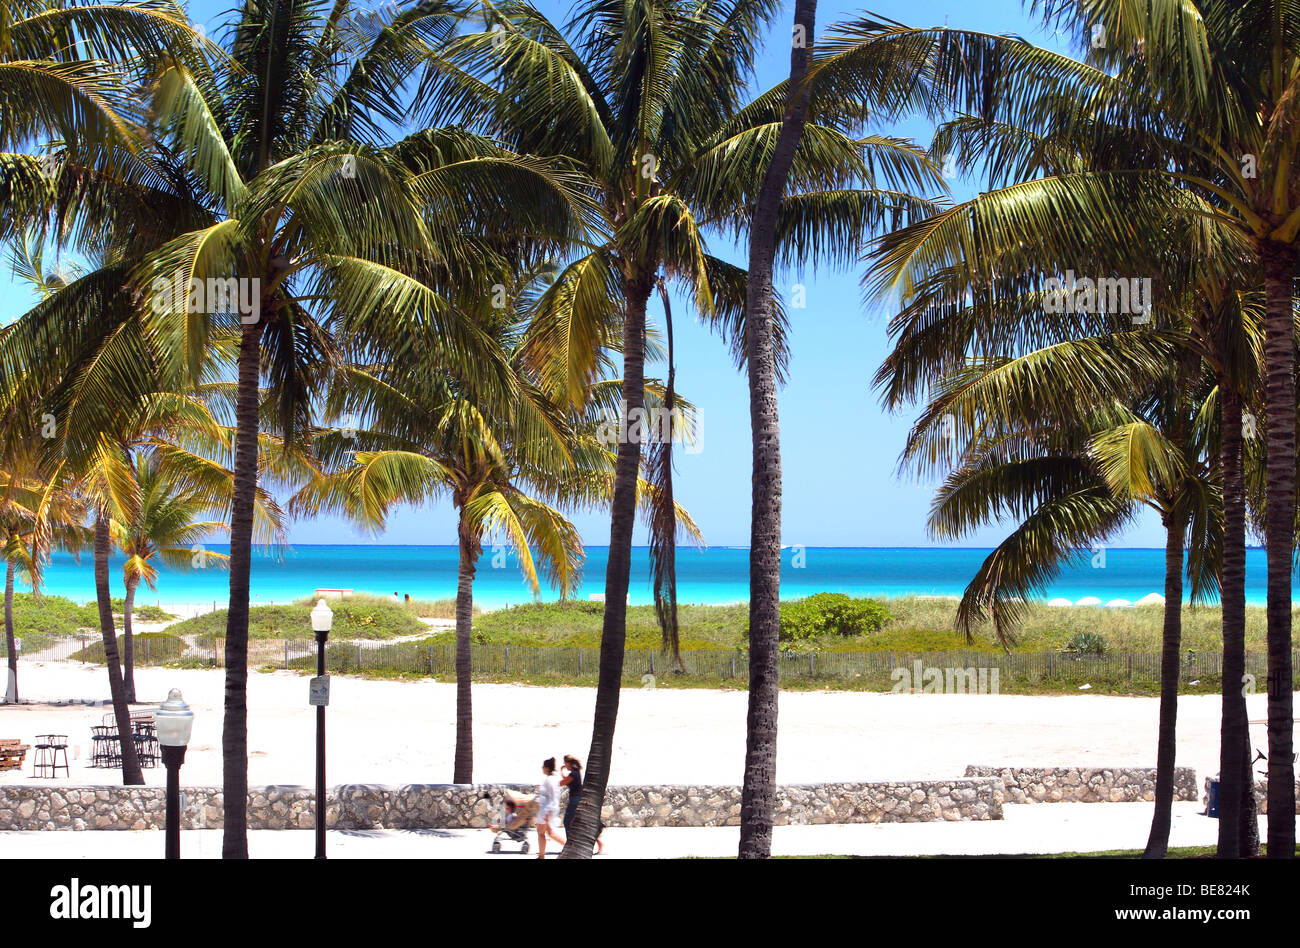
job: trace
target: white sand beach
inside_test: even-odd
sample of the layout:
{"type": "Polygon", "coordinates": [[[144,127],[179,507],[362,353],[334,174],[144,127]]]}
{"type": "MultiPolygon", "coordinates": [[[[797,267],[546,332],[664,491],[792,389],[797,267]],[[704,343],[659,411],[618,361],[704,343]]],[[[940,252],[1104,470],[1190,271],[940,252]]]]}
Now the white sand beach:
{"type": "MultiPolygon", "coordinates": [[[[845,692],[791,692],[781,695],[778,779],[782,784],[960,776],[968,764],[1154,766],[1158,701],[1155,697],[870,694],[845,692]]],[[[449,683],[380,681],[334,676],[327,728],[329,783],[447,783],[452,776],[455,688],[449,683]]],[[[747,694],[740,691],[629,688],[622,693],[611,779],[612,783],[741,783],[747,694]]],[[[475,782],[531,781],[545,757],[569,752],[585,759],[590,741],[595,689],[475,684],[475,782]]],[[[105,706],[53,706],[48,702],[108,697],[105,669],[66,662],[24,662],[20,671],[21,697],[37,703],[0,707],[0,737],[31,741],[37,734],[62,733],[69,736],[71,774],[56,781],[78,784],[117,783],[115,772],[89,768],[90,729],[111,709],[105,706]]],[[[252,784],[312,784],[315,713],[308,705],[308,678],[287,672],[253,673],[249,677],[249,779],[252,784]]],[[[160,702],[172,686],[180,688],[197,715],[182,779],[188,785],[221,785],[223,670],[137,669],[138,708],[160,702]]],[[[1182,698],[1179,713],[1178,763],[1196,768],[1199,780],[1217,770],[1220,700],[1209,695],[1182,698]]],[[[1265,718],[1265,694],[1247,698],[1251,721],[1265,718]]],[[[0,772],[0,782],[32,781],[30,761],[22,772],[0,772]]],[[[163,769],[145,771],[148,785],[163,785],[163,769]]],[[[1252,739],[1264,747],[1263,725],[1253,724],[1252,739]]]]}

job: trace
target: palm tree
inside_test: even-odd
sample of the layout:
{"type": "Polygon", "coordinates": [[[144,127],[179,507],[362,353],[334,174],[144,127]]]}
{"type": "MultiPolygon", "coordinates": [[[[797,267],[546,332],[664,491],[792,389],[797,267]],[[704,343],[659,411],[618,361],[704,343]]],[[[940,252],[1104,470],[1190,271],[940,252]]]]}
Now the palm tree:
{"type": "Polygon", "coordinates": [[[295,496],[292,507],[305,510],[338,509],[369,528],[382,531],[393,504],[417,504],[441,495],[449,496],[457,512],[459,559],[456,605],[456,659],[457,705],[453,783],[472,784],[473,751],[470,653],[474,579],[485,535],[502,534],[517,555],[519,566],[536,594],[539,568],[530,548],[536,548],[541,566],[565,597],[577,585],[584,553],[575,527],[534,491],[552,492],[559,467],[569,463],[562,420],[525,385],[514,411],[502,416],[487,409],[468,392],[434,367],[390,366],[342,368],[336,402],[350,413],[365,404],[373,420],[367,426],[324,433],[316,439],[319,452],[336,470],[307,485],[295,496]]]}
{"type": "Polygon", "coordinates": [[[1192,601],[1203,601],[1216,591],[1222,541],[1221,499],[1217,475],[1218,395],[1213,376],[1193,352],[1130,330],[1101,337],[1064,342],[1008,359],[976,360],[968,369],[942,381],[905,447],[904,460],[923,473],[938,465],[953,465],[932,506],[929,524],[934,536],[950,541],[1009,516],[1019,521],[1010,536],[987,556],[957,607],[957,623],[970,637],[976,624],[990,618],[999,639],[1009,643],[1026,599],[1037,593],[1077,551],[1108,540],[1131,522],[1140,504],[1159,512],[1166,531],[1165,605],[1155,813],[1145,855],[1162,859],[1167,848],[1173,788],[1185,545],[1192,601]],[[1043,413],[1035,392],[1065,386],[1085,409],[1063,418],[1043,413]]]}
{"type": "Polygon", "coordinates": [[[745,349],[749,377],[753,462],[753,480],[751,514],[749,634],[750,648],[746,759],[742,792],[740,858],[769,858],[775,809],[779,623],[780,615],[781,466],[777,390],[778,359],[774,336],[774,300],[772,278],[776,249],[778,220],[796,150],[807,118],[808,90],[804,82],[813,49],[817,0],[796,0],[790,74],[780,132],[757,197],[750,237],[746,306],[747,314],[745,349]]]}
{"type": "Polygon", "coordinates": [[[0,476],[4,480],[3,497],[0,501],[0,520],[3,524],[3,555],[5,566],[4,618],[9,680],[6,695],[15,702],[18,698],[18,667],[13,615],[14,578],[20,573],[26,576],[34,596],[39,595],[45,561],[53,550],[60,549],[76,552],[87,545],[89,537],[80,525],[84,512],[75,498],[58,483],[43,481],[37,476],[23,475],[12,470],[0,476]]]}
{"type": "Polygon", "coordinates": [[[99,619],[114,715],[117,727],[125,785],[143,785],[144,781],[135,743],[123,678],[110,592],[109,558],[111,551],[110,523],[114,518],[125,519],[134,516],[138,500],[131,468],[126,451],[109,437],[101,435],[96,450],[83,457],[78,466],[61,467],[59,475],[75,478],[75,490],[84,498],[93,519],[93,566],[99,619]]]}
{"type": "MultiPolygon", "coordinates": [[[[351,3],[252,0],[230,32],[230,53],[167,67],[152,86],[153,147],[141,161],[121,160],[109,182],[74,170],[68,176],[78,193],[112,192],[113,201],[77,202],[80,230],[113,251],[108,264],[83,280],[85,290],[128,295],[132,302],[108,326],[73,310],[59,326],[61,345],[70,350],[99,347],[103,357],[65,387],[59,399],[76,420],[59,419],[77,437],[106,428],[113,400],[211,382],[226,358],[236,381],[234,487],[231,515],[231,597],[226,642],[227,689],[224,734],[225,857],[246,858],[246,665],[249,570],[254,529],[263,366],[280,433],[292,444],[310,415],[313,376],[335,356],[326,323],[346,334],[362,326],[379,337],[378,316],[397,335],[413,322],[436,325],[443,341],[431,356],[488,374],[472,329],[447,318],[437,290],[443,285],[476,286],[472,264],[488,256],[483,233],[528,232],[565,242],[581,233],[582,202],[568,174],[545,163],[516,156],[479,137],[456,131],[419,133],[395,144],[385,144],[383,130],[402,119],[402,81],[454,26],[439,3],[409,4],[358,20],[351,3]],[[423,268],[438,274],[431,288],[407,276],[423,268]],[[157,382],[138,370],[140,364],[157,366],[157,382]],[[138,336],[118,331],[130,322],[142,326],[138,336]]],[[[23,206],[48,208],[34,197],[23,206]]]]}
{"type": "Polygon", "coordinates": [[[1096,54],[1097,62],[1114,67],[1140,42],[1143,50],[1142,106],[1161,120],[1195,129],[1186,144],[1205,171],[1180,173],[1187,182],[1217,196],[1215,223],[1235,232],[1251,249],[1262,276],[1266,312],[1264,337],[1265,443],[1268,457],[1265,536],[1268,564],[1268,852],[1274,858],[1292,858],[1295,852],[1295,789],[1291,647],[1291,597],[1296,505],[1296,341],[1294,311],[1294,284],[1300,240],[1300,193],[1289,184],[1300,169],[1300,151],[1285,145],[1300,111],[1291,86],[1300,61],[1300,11],[1285,0],[1259,0],[1245,4],[1223,0],[1157,4],[1134,17],[1129,6],[1116,0],[1084,8],[1054,0],[1043,4],[1047,19],[1090,28],[1100,26],[1111,39],[1096,54]]]}
{"type": "MultiPolygon", "coordinates": [[[[629,434],[619,445],[614,481],[599,677],[584,792],[564,858],[586,858],[591,852],[608,777],[624,658],[627,595],[641,445],[629,420],[645,410],[645,341],[648,301],[662,281],[684,292],[702,316],[718,327],[744,361],[745,272],[707,251],[705,228],[737,236],[747,229],[767,162],[779,136],[784,96],[778,89],[741,104],[753,68],[759,34],[777,12],[762,0],[637,0],[623,4],[583,0],[566,26],[556,26],[528,2],[481,3],[486,29],[451,42],[421,89],[428,122],[453,119],[481,129],[522,153],[564,156],[583,170],[598,204],[600,235],[572,257],[542,301],[529,348],[545,364],[555,366],[550,389],[576,406],[587,402],[604,347],[621,342],[620,430],[629,434]]],[[[880,180],[914,186],[939,180],[917,150],[890,138],[855,138],[858,120],[826,107],[812,112],[790,174],[798,192],[783,205],[778,231],[779,260],[793,262],[814,248],[843,257],[856,253],[862,234],[887,214],[874,189],[880,180]]],[[[901,190],[890,192],[889,213],[925,205],[901,190]]],[[[671,609],[664,609],[667,645],[672,648],[671,609]]],[[[659,534],[651,545],[663,552],[671,541],[659,534]]],[[[655,519],[657,533],[672,528],[668,517],[655,519]]]]}
{"type": "MultiPolygon", "coordinates": [[[[553,269],[545,264],[509,278],[511,304],[496,310],[481,296],[472,315],[511,372],[505,393],[494,385],[486,391],[432,364],[414,366],[382,358],[371,364],[339,367],[326,407],[334,418],[369,417],[364,427],[353,424],[320,433],[314,440],[323,463],[322,474],[295,494],[292,507],[302,510],[338,509],[372,530],[382,529],[393,504],[417,504],[440,495],[449,496],[457,512],[459,558],[456,615],[457,722],[453,782],[472,783],[471,635],[474,579],[485,536],[502,535],[518,557],[519,567],[535,593],[539,590],[538,565],[564,597],[576,587],[585,555],[577,531],[557,506],[589,505],[607,497],[614,460],[609,449],[594,437],[594,422],[570,417],[536,385],[525,352],[529,315],[553,269]]],[[[684,511],[675,512],[689,530],[699,533],[684,511]]]]}
{"type": "Polygon", "coordinates": [[[42,176],[40,156],[17,153],[19,149],[53,136],[90,164],[103,165],[117,147],[138,148],[140,104],[134,79],[166,57],[190,58],[206,44],[191,31],[181,7],[167,0],[139,3],[91,4],[61,0],[9,0],[0,10],[0,153],[0,166],[8,172],[34,178],[42,176]]]}
{"type": "Polygon", "coordinates": [[[132,519],[112,522],[110,532],[116,546],[124,554],[123,575],[125,590],[123,617],[124,688],[127,702],[135,702],[133,623],[133,608],[136,591],[142,581],[155,590],[158,571],[156,563],[160,560],[175,569],[187,569],[196,566],[223,565],[229,560],[226,554],[203,550],[197,561],[195,548],[215,532],[226,529],[223,522],[196,519],[211,507],[209,500],[194,489],[180,486],[167,476],[160,455],[149,454],[133,458],[134,478],[139,497],[132,519]]]}
{"type": "MultiPolygon", "coordinates": [[[[1296,27],[1288,14],[1266,22],[1263,9],[1281,10],[1278,4],[1193,3],[1158,3],[1121,14],[1122,3],[1106,1],[1085,6],[1053,2],[1041,5],[1052,22],[1065,18],[1086,39],[1096,26],[1107,38],[1085,64],[1007,37],[936,29],[915,31],[888,21],[865,19],[847,26],[827,44],[833,51],[814,70],[821,94],[835,94],[900,80],[911,83],[926,104],[954,104],[967,115],[947,146],[978,139],[991,156],[989,184],[1001,187],[881,244],[874,288],[882,294],[902,286],[911,304],[895,323],[901,353],[931,350],[938,361],[959,360],[971,340],[998,354],[1020,341],[1095,333],[1086,316],[1002,329],[1016,314],[999,302],[1042,283],[1054,261],[1094,261],[1110,274],[1120,260],[1168,260],[1152,247],[1167,238],[1171,214],[1192,234],[1200,269],[1181,285],[1209,283],[1209,297],[1227,301],[1242,289],[1242,255],[1262,274],[1265,242],[1286,239],[1285,226],[1265,225],[1253,202],[1285,175],[1276,152],[1260,165],[1261,153],[1287,112],[1264,100],[1276,93],[1277,39],[1296,27]],[[967,288],[995,307],[982,321],[961,321],[967,288]],[[1147,245],[1145,252],[1127,256],[1121,251],[1136,238],[1147,245]],[[1244,77],[1269,75],[1263,87],[1244,77]]],[[[1236,494],[1233,435],[1224,435],[1225,496],[1223,793],[1226,806],[1244,812],[1245,705],[1239,685],[1244,639],[1244,502],[1236,494]]],[[[1214,342],[1212,364],[1231,379],[1247,348],[1218,318],[1205,339],[1214,342]]],[[[1281,648],[1290,609],[1276,607],[1270,621],[1270,683],[1289,676],[1289,647],[1281,648]]],[[[894,375],[887,396],[892,400],[916,388],[937,370],[916,360],[907,372],[894,375]]],[[[1231,810],[1220,822],[1220,854],[1235,855],[1248,828],[1231,810]]],[[[1279,801],[1273,854],[1293,851],[1293,807],[1279,801]]],[[[1279,570],[1290,534],[1270,559],[1274,599],[1289,594],[1289,569],[1279,570]]],[[[1290,799],[1290,752],[1285,748],[1270,791],[1290,799]]],[[[1289,683],[1270,703],[1270,719],[1289,720],[1289,683]]],[[[1240,412],[1236,386],[1228,385],[1222,402],[1225,413],[1240,412]]],[[[1279,441],[1268,456],[1276,460],[1294,455],[1279,441]]],[[[1166,272],[1162,293],[1180,285],[1166,272]]],[[[1267,415],[1279,425],[1279,401],[1267,415]]],[[[1268,507],[1271,517],[1294,501],[1268,507]]]]}

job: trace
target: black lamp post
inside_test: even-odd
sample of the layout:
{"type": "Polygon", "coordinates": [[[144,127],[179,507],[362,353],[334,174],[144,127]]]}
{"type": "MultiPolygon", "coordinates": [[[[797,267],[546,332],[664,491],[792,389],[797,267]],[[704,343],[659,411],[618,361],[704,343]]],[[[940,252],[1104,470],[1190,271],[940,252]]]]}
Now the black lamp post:
{"type": "Polygon", "coordinates": [[[313,687],[318,684],[323,693],[318,694],[315,686],[311,698],[317,709],[316,748],[316,859],[325,859],[325,841],[327,801],[325,779],[325,712],[328,699],[328,682],[325,669],[325,647],[332,624],[333,612],[321,598],[311,612],[312,625],[318,647],[317,664],[317,678],[313,683],[313,687]]]}
{"type": "Polygon", "coordinates": [[[171,689],[167,699],[155,713],[155,719],[162,760],[167,770],[165,859],[180,859],[179,835],[180,827],[179,771],[185,757],[186,750],[191,734],[194,716],[187,703],[183,701],[180,689],[171,689]]]}

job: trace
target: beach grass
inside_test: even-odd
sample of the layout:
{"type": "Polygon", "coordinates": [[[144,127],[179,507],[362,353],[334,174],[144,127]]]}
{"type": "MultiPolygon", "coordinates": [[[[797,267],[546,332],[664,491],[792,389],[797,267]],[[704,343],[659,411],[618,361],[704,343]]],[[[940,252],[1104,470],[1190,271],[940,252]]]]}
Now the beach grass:
{"type": "MultiPolygon", "coordinates": [[[[149,632],[145,633],[132,633],[137,664],[163,664],[181,659],[186,649],[184,641],[173,635],[161,632],[149,632]]],[[[70,660],[101,664],[106,660],[103,640],[95,640],[87,643],[84,649],[79,650],[70,656],[70,660]]],[[[119,656],[124,655],[125,639],[124,635],[118,635],[119,656]]]]}
{"type": "MultiPolygon", "coordinates": [[[[80,604],[62,596],[47,594],[35,596],[29,593],[15,593],[13,599],[14,635],[22,639],[22,653],[30,654],[47,647],[60,637],[75,635],[85,628],[99,634],[99,617],[96,603],[80,604]]],[[[134,613],[137,622],[159,622],[173,619],[173,615],[156,606],[136,605],[134,613]]],[[[112,599],[111,603],[117,628],[123,628],[124,599],[112,599]]],[[[0,635],[0,654],[4,654],[4,638],[0,635]]]]}
{"type": "MultiPolygon", "coordinates": [[[[355,594],[344,600],[328,600],[330,607],[336,611],[339,603],[359,605],[368,604],[401,609],[407,613],[418,618],[426,618],[455,620],[456,599],[439,599],[435,600],[415,599],[395,603],[390,596],[378,596],[367,594],[355,594]]],[[[293,602],[295,606],[313,607],[317,601],[314,597],[306,597],[293,602]]],[[[476,614],[482,611],[475,609],[476,614]]]]}
{"type": "MultiPolygon", "coordinates": [[[[331,600],[329,604],[334,615],[331,639],[382,640],[418,634],[428,629],[416,607],[387,601],[380,597],[358,596],[345,600],[331,600]]],[[[309,640],[313,638],[310,614],[314,601],[303,600],[292,604],[250,607],[248,638],[256,640],[309,640]]],[[[167,628],[168,633],[178,636],[196,636],[198,644],[203,645],[215,636],[225,638],[228,610],[222,609],[175,623],[167,628]]]]}
{"type": "MultiPolygon", "coordinates": [[[[853,636],[815,637],[785,644],[794,651],[1002,651],[988,623],[973,628],[970,642],[954,625],[956,606],[955,600],[902,597],[882,600],[891,617],[878,632],[853,636]]],[[[1162,646],[1163,606],[1150,606],[1114,609],[1091,607],[1055,607],[1031,603],[1009,649],[1018,652],[1065,651],[1077,633],[1090,632],[1100,637],[1107,652],[1158,653],[1162,646]]],[[[586,648],[599,647],[603,617],[603,603],[572,601],[528,604],[482,614],[474,620],[474,640],[479,643],[586,648]]],[[[682,649],[733,649],[747,647],[748,605],[679,605],[679,634],[682,649]]],[[[1183,608],[1183,651],[1214,652],[1221,650],[1221,616],[1217,605],[1183,608]]],[[[627,607],[627,648],[656,648],[662,638],[652,605],[627,607]]],[[[1263,607],[1247,607],[1246,650],[1266,651],[1266,616],[1263,607]]],[[[447,632],[439,641],[454,641],[453,633],[447,632]]]]}

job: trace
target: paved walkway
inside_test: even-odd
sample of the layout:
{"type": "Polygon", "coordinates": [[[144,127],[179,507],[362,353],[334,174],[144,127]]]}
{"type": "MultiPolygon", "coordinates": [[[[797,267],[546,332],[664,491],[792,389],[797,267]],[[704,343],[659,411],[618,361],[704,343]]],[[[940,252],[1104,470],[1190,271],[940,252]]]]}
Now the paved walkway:
{"type": "MultiPolygon", "coordinates": [[[[1145,845],[1153,808],[1152,803],[1123,804],[1047,804],[1006,806],[1003,821],[790,826],[774,828],[773,855],[801,856],[829,854],[887,856],[928,855],[987,855],[1140,849],[1145,845]]],[[[489,853],[492,834],[486,830],[377,830],[329,832],[326,849],[331,858],[489,858],[515,861],[536,855],[535,834],[529,856],[489,853]]],[[[163,851],[163,834],[156,831],[58,831],[50,832],[0,832],[0,849],[6,859],[161,858],[163,851]]],[[[606,858],[733,857],[739,841],[738,827],[716,828],[613,828],[605,830],[606,858]]],[[[312,831],[252,831],[248,838],[252,858],[312,858],[315,849],[312,831]]],[[[1175,803],[1171,846],[1214,845],[1218,821],[1199,815],[1199,803],[1175,803]]],[[[220,858],[220,830],[183,831],[181,841],[183,858],[220,858]]]]}

